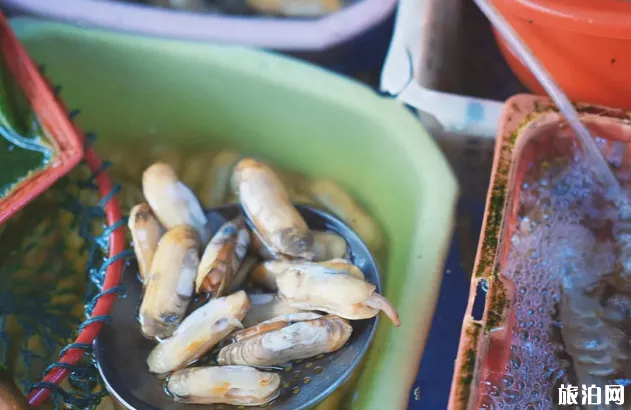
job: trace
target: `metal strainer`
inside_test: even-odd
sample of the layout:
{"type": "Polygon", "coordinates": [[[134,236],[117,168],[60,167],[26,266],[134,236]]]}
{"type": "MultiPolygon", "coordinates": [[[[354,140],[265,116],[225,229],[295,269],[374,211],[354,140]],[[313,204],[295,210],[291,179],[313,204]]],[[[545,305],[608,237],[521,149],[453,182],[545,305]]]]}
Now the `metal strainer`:
{"type": "MultiPolygon", "coordinates": [[[[193,405],[176,403],[165,391],[161,381],[149,372],[146,360],[155,343],[142,335],[136,316],[141,297],[142,287],[137,277],[138,269],[135,263],[130,263],[125,269],[122,281],[127,290],[127,297],[119,301],[112,310],[112,320],[104,326],[95,343],[95,353],[100,372],[107,388],[115,398],[129,409],[140,410],[189,410],[240,409],[246,407],[226,405],[193,405]]],[[[278,398],[264,407],[276,410],[298,410],[310,408],[327,397],[347,379],[360,362],[372,340],[379,320],[375,318],[351,322],[353,332],[345,347],[333,353],[318,356],[311,359],[295,361],[278,371],[282,379],[281,393],[278,398]]],[[[332,231],[345,238],[349,246],[351,261],[361,269],[367,281],[375,285],[381,293],[380,277],[376,263],[367,247],[353,230],[338,219],[323,211],[303,205],[296,205],[299,211],[311,229],[332,231]]],[[[240,209],[239,205],[233,204],[212,209],[207,215],[212,231],[216,232],[223,223],[236,217],[240,209]]],[[[212,353],[206,359],[211,365],[214,358],[212,353]]]]}

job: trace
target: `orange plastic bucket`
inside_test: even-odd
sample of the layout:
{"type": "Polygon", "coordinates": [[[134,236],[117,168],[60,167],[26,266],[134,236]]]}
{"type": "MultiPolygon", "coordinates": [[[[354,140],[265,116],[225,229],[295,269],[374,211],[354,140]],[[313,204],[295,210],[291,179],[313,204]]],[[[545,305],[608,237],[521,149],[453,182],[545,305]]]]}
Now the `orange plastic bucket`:
{"type": "MultiPolygon", "coordinates": [[[[522,38],[553,77],[572,100],[599,104],[627,109],[631,109],[631,2],[618,0],[493,0],[494,4],[522,38]]],[[[523,84],[534,92],[540,94],[546,93],[529,71],[509,49],[498,33],[494,33],[500,48],[510,67],[523,84]]]]}

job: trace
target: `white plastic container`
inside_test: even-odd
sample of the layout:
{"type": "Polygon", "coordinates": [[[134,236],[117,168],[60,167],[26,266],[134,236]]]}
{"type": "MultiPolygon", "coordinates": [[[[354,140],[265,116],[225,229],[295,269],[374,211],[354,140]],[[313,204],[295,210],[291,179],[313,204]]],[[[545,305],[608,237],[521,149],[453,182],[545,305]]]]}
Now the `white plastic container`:
{"type": "MultiPolygon", "coordinates": [[[[384,66],[381,79],[381,90],[415,109],[424,124],[434,136],[453,137],[458,135],[482,138],[494,138],[501,113],[503,102],[441,92],[433,88],[438,81],[438,77],[450,72],[449,65],[459,63],[455,43],[458,39],[457,23],[460,19],[462,0],[400,0],[396,16],[395,30],[384,66]]],[[[457,84],[460,79],[453,76],[447,80],[457,84]]]]}
{"type": "Polygon", "coordinates": [[[0,0],[0,6],[12,12],[24,14],[56,21],[140,34],[187,40],[221,42],[265,48],[281,51],[292,51],[309,52],[326,50],[347,42],[377,26],[391,15],[398,0],[362,0],[343,8],[339,11],[318,19],[301,19],[220,15],[195,13],[110,0],[0,0]]]}

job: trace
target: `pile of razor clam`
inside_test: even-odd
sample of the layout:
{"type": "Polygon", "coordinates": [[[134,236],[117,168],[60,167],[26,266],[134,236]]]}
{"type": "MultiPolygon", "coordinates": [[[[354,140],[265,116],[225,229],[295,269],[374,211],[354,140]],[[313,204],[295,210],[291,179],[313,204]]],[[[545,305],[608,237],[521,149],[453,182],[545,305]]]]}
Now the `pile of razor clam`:
{"type": "Polygon", "coordinates": [[[272,370],[293,360],[301,360],[336,351],[344,346],[354,330],[348,321],[373,318],[382,310],[396,326],[400,325],[397,312],[388,300],[376,292],[376,286],[366,282],[360,269],[347,259],[349,252],[345,239],[332,232],[312,231],[290,201],[285,187],[269,166],[255,159],[240,159],[232,171],[231,185],[244,213],[225,223],[215,232],[211,232],[202,207],[194,193],[180,180],[171,165],[157,161],[143,172],[142,188],[145,202],[133,207],[130,214],[129,227],[144,289],[138,316],[143,335],[159,341],[147,359],[148,370],[160,377],[166,377],[166,389],[174,400],[185,403],[211,404],[216,403],[247,406],[264,405],[280,395],[281,377],[272,370]],[[189,367],[216,347],[220,347],[216,360],[217,366],[189,367]],[[265,288],[268,293],[245,293],[246,282],[265,288]],[[194,297],[204,299],[204,304],[185,316],[194,297]]]}

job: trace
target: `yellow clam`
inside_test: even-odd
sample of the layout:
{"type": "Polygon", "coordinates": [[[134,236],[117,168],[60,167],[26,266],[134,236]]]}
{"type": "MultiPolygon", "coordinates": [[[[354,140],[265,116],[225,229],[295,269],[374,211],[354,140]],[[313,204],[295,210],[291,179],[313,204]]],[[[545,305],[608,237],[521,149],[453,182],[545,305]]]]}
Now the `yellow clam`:
{"type": "Polygon", "coordinates": [[[169,230],[164,234],[159,242],[148,274],[145,281],[145,289],[139,312],[139,318],[142,331],[147,337],[163,338],[170,337],[181,321],[193,295],[195,278],[199,262],[199,255],[200,241],[198,233],[192,227],[185,225],[180,225],[169,230]]]}
{"type": "Polygon", "coordinates": [[[268,166],[261,162],[250,158],[241,160],[236,166],[233,175],[233,182],[239,197],[240,202],[244,211],[262,240],[273,254],[309,260],[313,258],[313,236],[305,221],[290,201],[286,191],[279,179],[268,166]]]}
{"type": "Polygon", "coordinates": [[[247,336],[221,349],[217,358],[219,365],[243,365],[259,367],[266,367],[284,364],[290,361],[304,359],[327,353],[333,352],[341,348],[349,338],[352,332],[352,328],[346,320],[336,316],[329,315],[313,319],[293,322],[272,322],[265,326],[259,326],[259,332],[253,332],[246,329],[242,332],[249,332],[247,336]]]}
{"type": "Polygon", "coordinates": [[[164,374],[183,368],[192,363],[209,351],[218,343],[235,329],[243,328],[241,323],[250,305],[248,297],[244,291],[240,291],[228,296],[212,299],[189,315],[179,326],[171,336],[163,341],[154,348],[147,359],[147,363],[150,371],[157,374],[164,374]]]}
{"type": "Polygon", "coordinates": [[[384,241],[383,233],[377,224],[359,204],[345,191],[335,182],[331,180],[321,179],[311,181],[310,190],[316,201],[347,222],[350,226],[366,243],[373,251],[378,250],[383,246],[384,241]]]}
{"type": "Polygon", "coordinates": [[[247,366],[222,366],[220,367],[199,367],[184,369],[172,374],[167,384],[167,390],[174,398],[178,402],[194,404],[226,404],[238,406],[261,406],[279,397],[281,380],[278,374],[270,372],[263,372],[247,366]]]}
{"type": "Polygon", "coordinates": [[[302,267],[292,267],[276,278],[279,296],[294,307],[305,310],[324,311],[351,320],[358,320],[371,318],[376,316],[381,309],[397,327],[401,324],[397,311],[391,303],[384,297],[376,292],[376,286],[350,274],[341,274],[335,271],[329,271],[321,269],[306,269],[302,267]]]}
{"type": "Polygon", "coordinates": [[[313,231],[314,239],[314,261],[323,261],[345,257],[349,248],[345,239],[333,232],[327,231],[313,231]]]}
{"type": "Polygon", "coordinates": [[[270,290],[275,291],[278,289],[277,282],[278,277],[290,269],[296,269],[314,271],[319,271],[327,273],[349,274],[359,279],[364,280],[364,276],[360,269],[349,261],[340,258],[319,262],[314,262],[299,260],[275,260],[262,262],[255,268],[252,274],[252,279],[254,282],[264,286],[270,290]]]}
{"type": "Polygon", "coordinates": [[[296,322],[318,319],[322,317],[322,315],[314,312],[305,312],[300,312],[285,314],[273,317],[256,325],[239,331],[233,334],[232,337],[233,342],[237,342],[260,334],[285,327],[296,322]]]}
{"type": "Polygon", "coordinates": [[[267,294],[250,294],[251,308],[248,312],[243,322],[244,327],[248,328],[259,324],[270,319],[288,314],[301,312],[301,310],[293,307],[283,300],[279,298],[276,294],[269,293],[267,294]]]}
{"type": "Polygon", "coordinates": [[[198,268],[196,280],[196,292],[214,293],[217,296],[222,296],[236,274],[246,255],[250,240],[250,236],[248,231],[242,218],[237,218],[222,225],[215,235],[212,238],[205,249],[198,268]]]}
{"type": "Polygon", "coordinates": [[[197,231],[203,244],[208,242],[210,234],[207,224],[207,220],[199,201],[191,190],[179,180],[177,175],[172,167],[165,163],[157,162],[146,169],[143,174],[142,184],[144,196],[158,219],[167,230],[179,225],[189,225],[197,231]]]}
{"type": "Polygon", "coordinates": [[[128,227],[130,231],[134,250],[138,265],[140,278],[144,281],[153,259],[159,240],[165,231],[147,203],[142,203],[132,207],[128,222],[128,227]]]}
{"type": "Polygon", "coordinates": [[[241,287],[248,277],[258,262],[258,258],[252,255],[247,255],[241,264],[236,273],[232,279],[228,288],[228,294],[236,291],[241,287]]]}

